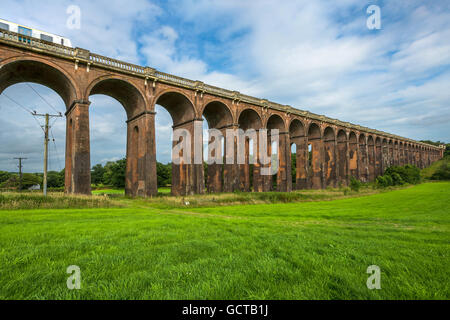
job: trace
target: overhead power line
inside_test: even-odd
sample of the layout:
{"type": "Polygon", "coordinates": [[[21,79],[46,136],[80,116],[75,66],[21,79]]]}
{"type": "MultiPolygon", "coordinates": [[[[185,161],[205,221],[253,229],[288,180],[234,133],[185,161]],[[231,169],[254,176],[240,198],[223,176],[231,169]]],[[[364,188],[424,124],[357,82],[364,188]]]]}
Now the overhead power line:
{"type": "MultiPolygon", "coordinates": [[[[59,161],[59,157],[56,146],[55,140],[53,134],[50,130],[58,118],[63,117],[62,113],[55,108],[41,95],[33,88],[30,84],[26,83],[45,103],[58,113],[57,115],[43,114],[39,114],[35,111],[33,111],[26,107],[21,104],[14,99],[7,95],[8,94],[3,93],[5,97],[24,110],[32,115],[34,120],[36,121],[39,127],[43,130],[44,134],[44,174],[43,189],[44,195],[47,195],[47,187],[48,165],[49,158],[48,155],[48,150],[49,134],[53,135],[52,136],[58,161],[59,161]],[[42,126],[37,119],[37,117],[45,117],[45,124],[46,125],[42,126]],[[49,122],[50,117],[55,119],[50,126],[49,122]]],[[[19,159],[19,164],[20,172],[22,169],[21,161],[24,159],[22,158],[16,158],[19,159]]]]}
{"type": "Polygon", "coordinates": [[[4,96],[14,103],[27,112],[32,113],[34,112],[29,109],[25,107],[21,104],[7,95],[8,94],[3,93],[4,96]]]}
{"type": "Polygon", "coordinates": [[[34,120],[35,120],[38,125],[40,129],[44,131],[43,127],[42,126],[36,118],[34,114],[35,114],[35,111],[32,111],[28,108],[27,108],[18,102],[14,99],[7,95],[8,94],[3,93],[3,95],[15,104],[24,110],[32,115],[34,120]]]}
{"type": "Polygon", "coordinates": [[[53,130],[54,129],[50,128],[50,133],[53,141],[54,149],[55,147],[56,158],[59,166],[58,170],[62,170],[59,168],[62,168],[61,161],[58,151],[55,138],[53,134],[53,130]]]}
{"type": "Polygon", "coordinates": [[[59,113],[59,111],[51,104],[40,94],[39,93],[39,92],[32,87],[31,84],[27,83],[25,84],[30,88],[51,108],[56,112],[59,113]]]}

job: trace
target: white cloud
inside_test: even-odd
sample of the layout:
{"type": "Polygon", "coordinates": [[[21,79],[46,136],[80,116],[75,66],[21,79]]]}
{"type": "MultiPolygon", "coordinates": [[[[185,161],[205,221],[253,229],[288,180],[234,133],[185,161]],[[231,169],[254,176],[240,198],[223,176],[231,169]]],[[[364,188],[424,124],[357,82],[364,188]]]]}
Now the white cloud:
{"type": "MultiPolygon", "coordinates": [[[[444,108],[448,108],[448,97],[442,94],[450,84],[448,77],[440,77],[437,81],[433,81],[436,72],[449,73],[450,51],[448,41],[450,29],[450,12],[437,3],[426,6],[417,1],[412,1],[397,8],[390,2],[382,7],[383,31],[371,32],[365,29],[365,5],[358,1],[348,1],[335,3],[314,1],[252,2],[189,2],[178,10],[190,12],[186,17],[188,23],[196,21],[207,26],[211,20],[224,14],[230,19],[228,24],[224,25],[221,34],[232,34],[238,30],[244,30],[245,35],[234,41],[230,39],[229,46],[234,49],[230,51],[236,72],[233,77],[240,79],[231,89],[250,87],[260,96],[337,118],[420,139],[421,135],[412,124],[407,126],[408,122],[420,119],[433,110],[439,112],[444,108]],[[411,90],[409,97],[404,95],[407,87],[411,90]],[[406,127],[398,127],[400,122],[406,127]]],[[[444,140],[450,131],[442,128],[437,129],[429,128],[436,139],[444,140]]]]}

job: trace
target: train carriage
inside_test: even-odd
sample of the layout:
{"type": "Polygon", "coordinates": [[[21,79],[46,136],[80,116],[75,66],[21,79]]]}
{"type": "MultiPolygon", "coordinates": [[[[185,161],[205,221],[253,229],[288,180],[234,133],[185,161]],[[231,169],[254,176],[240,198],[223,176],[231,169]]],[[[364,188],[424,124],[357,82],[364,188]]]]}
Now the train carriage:
{"type": "Polygon", "coordinates": [[[36,29],[28,27],[15,23],[2,19],[0,19],[0,32],[3,28],[3,30],[14,32],[25,36],[30,37],[36,38],[41,40],[69,47],[73,47],[72,46],[70,39],[36,29]]]}

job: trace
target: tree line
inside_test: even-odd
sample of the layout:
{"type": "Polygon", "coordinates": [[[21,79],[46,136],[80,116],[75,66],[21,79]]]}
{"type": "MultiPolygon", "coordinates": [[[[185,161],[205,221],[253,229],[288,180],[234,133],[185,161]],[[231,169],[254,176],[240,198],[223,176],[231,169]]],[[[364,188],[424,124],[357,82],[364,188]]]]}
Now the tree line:
{"type": "MultiPolygon", "coordinates": [[[[121,189],[125,187],[126,163],[126,159],[120,159],[122,160],[108,162],[103,166],[102,164],[98,164],[93,167],[91,173],[91,181],[94,186],[109,186],[115,188],[121,189]]],[[[157,181],[158,187],[165,187],[171,184],[172,174],[172,163],[164,164],[157,162],[157,181]]]]}
{"type": "MultiPolygon", "coordinates": [[[[121,160],[108,162],[104,165],[100,164],[95,165],[91,171],[91,182],[94,187],[110,187],[119,189],[123,189],[125,186],[126,159],[119,159],[121,160]]],[[[0,189],[19,189],[20,183],[20,177],[18,173],[13,173],[4,171],[0,171],[0,189]]],[[[171,184],[172,164],[164,164],[157,162],[157,175],[158,187],[164,187],[171,184]]],[[[43,173],[22,173],[22,190],[27,190],[32,187],[38,185],[42,188],[43,182],[43,173]]],[[[65,184],[65,169],[59,172],[53,171],[48,171],[47,186],[51,189],[63,189],[65,184]]]]}
{"type": "MultiPolygon", "coordinates": [[[[4,171],[0,171],[0,189],[19,189],[20,185],[20,177],[18,173],[13,173],[4,171]]],[[[21,187],[22,185],[22,190],[26,190],[34,186],[39,185],[42,189],[43,179],[43,173],[23,173],[21,187]]],[[[49,171],[47,177],[47,187],[53,189],[64,188],[65,174],[65,170],[59,172],[53,171],[49,171]]]]}

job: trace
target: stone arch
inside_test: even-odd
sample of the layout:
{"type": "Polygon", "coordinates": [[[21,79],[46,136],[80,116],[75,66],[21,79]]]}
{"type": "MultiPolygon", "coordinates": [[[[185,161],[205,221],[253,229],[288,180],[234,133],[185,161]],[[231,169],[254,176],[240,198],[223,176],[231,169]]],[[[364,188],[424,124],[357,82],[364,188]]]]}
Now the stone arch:
{"type": "Polygon", "coordinates": [[[172,152],[172,194],[176,196],[185,195],[200,194],[204,193],[203,147],[203,139],[202,134],[203,120],[196,116],[196,112],[194,104],[185,94],[176,90],[165,90],[158,95],[154,100],[153,109],[155,105],[160,105],[168,111],[173,121],[174,137],[178,139],[172,142],[173,146],[173,150],[178,150],[178,152],[172,152]],[[190,149],[185,149],[190,146],[190,149]],[[175,149],[176,146],[180,149],[175,149]]]}
{"type": "Polygon", "coordinates": [[[388,142],[388,150],[387,167],[393,166],[392,165],[394,164],[394,144],[392,139],[389,139],[388,142]]]}
{"type": "Polygon", "coordinates": [[[307,151],[306,138],[305,131],[305,127],[303,123],[300,119],[295,118],[290,121],[289,128],[290,143],[295,145],[295,153],[296,153],[294,162],[295,168],[290,169],[296,171],[291,174],[294,176],[293,187],[298,190],[307,188],[307,158],[308,160],[307,151]]]}
{"type": "Polygon", "coordinates": [[[309,156],[308,167],[308,171],[309,187],[315,189],[321,189],[323,185],[322,169],[323,165],[322,163],[323,159],[323,145],[321,132],[320,127],[317,123],[311,122],[308,128],[308,148],[309,156]]]}
{"type": "Polygon", "coordinates": [[[383,160],[383,155],[382,140],[378,135],[375,139],[375,177],[379,176],[383,174],[383,166],[382,168],[383,160]]]}
{"type": "Polygon", "coordinates": [[[269,130],[278,129],[280,132],[280,134],[286,132],[286,128],[285,123],[283,119],[280,115],[276,114],[272,114],[267,120],[266,124],[266,128],[269,130]]]}
{"type": "Polygon", "coordinates": [[[174,127],[181,125],[187,122],[197,120],[194,104],[184,93],[177,91],[172,90],[168,90],[159,94],[155,99],[154,105],[159,105],[163,107],[168,111],[172,118],[174,127]]]}
{"type": "Polygon", "coordinates": [[[89,139],[89,122],[88,109],[82,98],[79,87],[71,74],[55,63],[36,57],[21,56],[3,60],[0,66],[0,93],[10,86],[18,83],[27,82],[36,83],[47,87],[55,91],[62,99],[69,113],[66,119],[66,136],[65,189],[66,193],[91,194],[90,158],[89,139]],[[83,107],[79,108],[80,102],[83,107]]]}
{"type": "Polygon", "coordinates": [[[397,140],[396,140],[392,143],[394,144],[393,151],[393,164],[395,165],[399,165],[399,144],[397,140]]]}
{"type": "Polygon", "coordinates": [[[74,101],[80,98],[80,92],[78,87],[72,77],[64,70],[56,64],[40,59],[32,57],[17,57],[2,61],[0,65],[0,94],[8,87],[18,83],[28,82],[35,83],[45,86],[55,91],[61,97],[65,104],[67,109],[69,109],[74,101]]]}
{"type": "Polygon", "coordinates": [[[249,108],[246,108],[239,113],[238,120],[239,127],[244,130],[252,129],[257,130],[261,129],[263,127],[263,123],[261,118],[258,112],[253,109],[249,108]]]}
{"type": "Polygon", "coordinates": [[[426,146],[424,146],[423,149],[423,165],[426,167],[430,165],[429,158],[429,148],[426,146]]]}
{"type": "Polygon", "coordinates": [[[256,192],[260,192],[264,191],[264,180],[262,175],[261,177],[261,165],[259,161],[259,139],[257,135],[259,130],[263,128],[263,122],[258,112],[251,108],[245,108],[238,114],[237,121],[239,129],[246,131],[251,130],[255,130],[252,140],[246,138],[246,144],[248,142],[248,147],[245,148],[249,150],[249,164],[244,167],[242,172],[241,170],[240,180],[244,181],[246,187],[256,192]],[[253,154],[250,154],[250,142],[253,142],[253,154]],[[252,171],[250,163],[254,164],[252,171]]]}
{"type": "Polygon", "coordinates": [[[214,100],[205,105],[202,111],[202,116],[204,116],[207,122],[210,129],[214,128],[215,129],[222,129],[230,126],[235,123],[232,112],[228,105],[220,101],[214,100]]]}
{"type": "MultiPolygon", "coordinates": [[[[240,182],[236,166],[225,163],[223,163],[223,154],[226,154],[226,143],[222,141],[215,141],[217,135],[210,135],[208,142],[208,148],[207,152],[208,156],[208,163],[206,172],[207,176],[206,179],[207,189],[209,193],[216,193],[224,191],[234,191],[234,190],[240,182]],[[219,159],[219,156],[221,161],[213,161],[219,159]],[[209,146],[213,146],[212,150],[209,146]]],[[[209,130],[215,129],[220,130],[224,138],[226,138],[226,129],[231,129],[234,122],[233,116],[231,111],[227,105],[220,101],[211,101],[205,105],[202,111],[202,115],[207,122],[209,130]]],[[[245,192],[250,190],[241,190],[245,192]]]]}
{"type": "Polygon", "coordinates": [[[366,135],[364,133],[360,133],[359,136],[359,143],[361,144],[365,144],[366,142],[366,135]]]}
{"type": "Polygon", "coordinates": [[[325,183],[325,187],[330,186],[335,188],[337,184],[336,177],[336,139],[335,130],[329,126],[324,129],[323,139],[324,151],[323,168],[325,183]]]}
{"type": "Polygon", "coordinates": [[[329,126],[324,129],[324,133],[323,136],[325,141],[335,141],[335,133],[333,128],[329,126]]]}
{"type": "Polygon", "coordinates": [[[289,127],[289,132],[292,140],[298,137],[304,137],[305,135],[305,127],[303,123],[300,119],[294,119],[290,122],[289,127]]]}
{"type": "Polygon", "coordinates": [[[349,173],[350,177],[353,177],[357,179],[359,178],[358,167],[358,141],[356,133],[352,130],[349,135],[349,173]]]}
{"type": "Polygon", "coordinates": [[[286,125],[282,117],[276,113],[269,116],[266,123],[266,127],[268,131],[268,153],[269,157],[275,157],[274,153],[276,152],[277,162],[271,161],[271,168],[273,175],[272,177],[266,175],[266,192],[275,189],[278,191],[291,191],[292,187],[291,166],[291,156],[289,135],[286,129],[286,125]],[[272,130],[278,130],[278,141],[277,145],[272,145],[271,140],[272,136],[272,130]],[[276,147],[276,150],[272,149],[276,147]]]}
{"type": "Polygon", "coordinates": [[[399,146],[400,148],[400,153],[401,165],[406,165],[407,163],[407,143],[405,141],[401,141],[399,146]]]}
{"type": "Polygon", "coordinates": [[[399,165],[402,166],[404,165],[404,145],[403,141],[400,141],[399,144],[399,165]]]}
{"type": "Polygon", "coordinates": [[[316,123],[315,122],[311,122],[309,125],[308,130],[308,139],[311,140],[317,139],[321,139],[322,135],[321,134],[320,126],[316,123]]]}
{"type": "Polygon", "coordinates": [[[378,135],[375,139],[375,146],[378,147],[382,147],[382,140],[378,135]]]}
{"type": "Polygon", "coordinates": [[[147,143],[149,137],[154,137],[154,115],[145,112],[147,109],[147,103],[144,94],[133,84],[117,76],[104,76],[96,79],[91,82],[86,89],[84,98],[87,102],[92,95],[106,95],[118,101],[124,109],[127,117],[127,138],[125,188],[125,193],[129,196],[149,196],[156,195],[157,191],[157,184],[154,178],[154,174],[156,174],[156,166],[146,167],[147,162],[156,162],[156,156],[153,151],[154,149],[154,139],[147,143]]]}
{"type": "MultiPolygon", "coordinates": [[[[419,158],[418,146],[416,143],[414,146],[414,152],[413,163],[415,166],[419,166],[420,159],[419,158]]],[[[433,152],[436,153],[436,151],[434,148],[433,152]]]]}
{"type": "Polygon", "coordinates": [[[367,139],[365,133],[360,133],[359,138],[359,151],[358,158],[359,164],[358,162],[359,172],[359,179],[364,182],[367,182],[369,178],[369,173],[368,156],[367,139]]]}
{"type": "Polygon", "coordinates": [[[409,141],[408,143],[407,141],[404,145],[404,153],[405,161],[405,165],[408,164],[410,164],[411,150],[409,141]]]}
{"type": "Polygon", "coordinates": [[[343,129],[339,129],[337,136],[337,158],[338,168],[337,172],[338,178],[339,183],[344,184],[348,184],[348,163],[347,159],[348,141],[347,133],[343,129]]]}
{"type": "Polygon", "coordinates": [[[373,181],[375,178],[375,143],[374,139],[372,135],[368,135],[367,141],[368,155],[368,160],[369,174],[369,178],[368,176],[369,181],[373,181]]]}
{"type": "Polygon", "coordinates": [[[128,119],[140,114],[148,109],[145,95],[141,90],[131,83],[116,76],[104,76],[92,81],[86,90],[85,99],[88,100],[90,96],[99,94],[111,97],[119,102],[124,108],[127,114],[128,119]]]}

